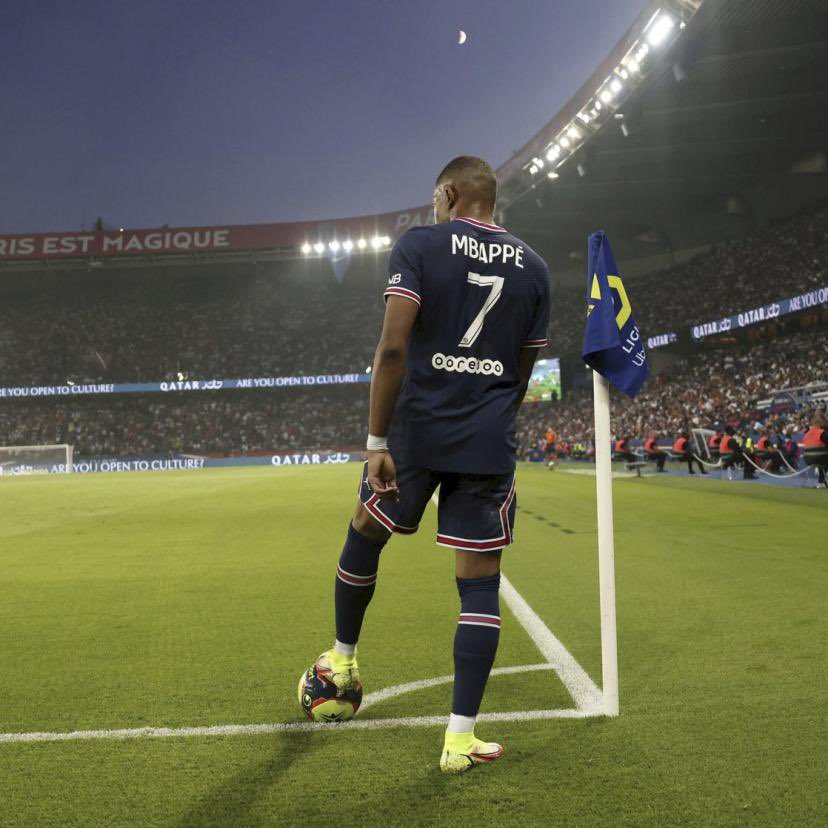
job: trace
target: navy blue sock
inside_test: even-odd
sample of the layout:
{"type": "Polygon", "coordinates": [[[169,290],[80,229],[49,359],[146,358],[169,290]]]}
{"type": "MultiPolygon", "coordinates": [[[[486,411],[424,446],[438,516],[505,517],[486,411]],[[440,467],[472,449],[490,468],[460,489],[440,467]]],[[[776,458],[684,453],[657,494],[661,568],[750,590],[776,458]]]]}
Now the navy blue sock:
{"type": "Polygon", "coordinates": [[[353,645],[357,643],[366,609],[374,593],[378,569],[379,556],[386,541],[376,542],[360,534],[353,526],[349,525],[347,538],[339,560],[335,585],[335,601],[336,635],[337,640],[345,644],[353,645]]]}
{"type": "Polygon", "coordinates": [[[461,601],[461,610],[454,642],[455,677],[454,682],[452,714],[471,717],[477,716],[491,667],[494,661],[499,639],[500,629],[499,593],[500,577],[499,573],[490,577],[475,579],[456,579],[461,601]]]}

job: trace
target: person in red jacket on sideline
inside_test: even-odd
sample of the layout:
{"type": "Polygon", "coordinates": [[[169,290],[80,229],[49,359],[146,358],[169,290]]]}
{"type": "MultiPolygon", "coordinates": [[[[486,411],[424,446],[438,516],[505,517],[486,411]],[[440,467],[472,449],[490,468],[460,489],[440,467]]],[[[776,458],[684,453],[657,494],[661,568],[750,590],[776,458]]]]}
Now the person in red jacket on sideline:
{"type": "Polygon", "coordinates": [[[826,430],[826,417],[824,412],[817,410],[812,418],[810,427],[804,436],[801,445],[803,449],[805,464],[816,466],[818,473],[818,482],[817,487],[828,488],[826,481],[826,475],[828,471],[828,430],[826,430]]]}
{"type": "Polygon", "coordinates": [[[735,466],[740,462],[743,464],[743,479],[755,479],[754,467],[750,465],[747,458],[753,459],[749,452],[745,451],[735,435],[735,429],[731,426],[727,426],[719,444],[719,454],[722,461],[722,469],[729,469],[735,466]]]}
{"type": "Polygon", "coordinates": [[[613,446],[614,454],[613,459],[627,463],[635,462],[637,459],[636,455],[631,450],[628,436],[620,436],[615,441],[613,446]]]}
{"type": "Polygon", "coordinates": [[[644,451],[648,459],[656,463],[658,472],[665,472],[665,462],[667,458],[667,454],[658,447],[657,435],[652,434],[645,438],[643,446],[644,451]]]}
{"type": "Polygon", "coordinates": [[[675,458],[682,462],[687,462],[689,475],[695,474],[693,467],[694,461],[698,464],[701,475],[706,475],[707,473],[702,462],[694,457],[694,453],[689,439],[689,435],[687,431],[680,431],[673,443],[672,452],[675,458]]]}

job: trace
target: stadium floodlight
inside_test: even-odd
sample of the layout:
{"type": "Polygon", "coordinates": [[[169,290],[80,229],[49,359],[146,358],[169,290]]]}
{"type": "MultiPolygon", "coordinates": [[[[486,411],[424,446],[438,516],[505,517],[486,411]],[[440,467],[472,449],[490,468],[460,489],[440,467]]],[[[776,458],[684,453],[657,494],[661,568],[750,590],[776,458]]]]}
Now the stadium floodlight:
{"type": "Polygon", "coordinates": [[[367,240],[363,238],[359,238],[357,242],[357,247],[361,250],[365,249],[367,245],[367,240]]]}
{"type": "Polygon", "coordinates": [[[334,253],[338,252],[340,245],[338,241],[334,240],[329,243],[329,247],[330,251],[334,253]]]}
{"type": "Polygon", "coordinates": [[[565,136],[559,139],[560,144],[563,148],[568,149],[570,146],[570,141],[568,137],[565,136]]]}
{"type": "Polygon", "coordinates": [[[537,157],[532,158],[532,162],[538,169],[542,169],[544,166],[544,162],[541,158],[537,157]]]}
{"type": "Polygon", "coordinates": [[[316,242],[313,247],[315,252],[319,254],[323,253],[325,248],[324,244],[321,242],[316,242]]]}
{"type": "Polygon", "coordinates": [[[623,87],[622,83],[617,79],[613,79],[610,84],[610,88],[613,94],[617,94],[622,91],[623,87]]]}
{"type": "Polygon", "coordinates": [[[529,171],[531,175],[535,175],[538,171],[537,165],[533,164],[532,163],[529,167],[529,171]]]}
{"type": "Polygon", "coordinates": [[[557,180],[560,176],[557,172],[553,171],[550,171],[547,175],[548,179],[553,180],[557,180]]]}
{"type": "Polygon", "coordinates": [[[627,60],[626,64],[630,71],[635,72],[639,72],[641,68],[637,60],[633,56],[627,60]]]}
{"type": "Polygon", "coordinates": [[[595,103],[595,109],[598,113],[602,110],[603,106],[600,100],[596,100],[595,103]]]}
{"type": "Polygon", "coordinates": [[[655,18],[647,31],[647,42],[654,47],[661,45],[667,38],[675,25],[674,19],[668,14],[664,13],[660,13],[655,18]]]}
{"type": "Polygon", "coordinates": [[[310,254],[310,253],[312,249],[311,245],[307,242],[306,242],[302,245],[301,249],[303,254],[306,255],[310,254]]]}
{"type": "Polygon", "coordinates": [[[546,155],[546,159],[551,162],[555,160],[560,156],[561,152],[561,147],[556,144],[552,144],[547,151],[546,155]]]}
{"type": "Polygon", "coordinates": [[[618,74],[621,78],[625,80],[629,78],[629,74],[626,69],[622,67],[617,70],[618,74]]]}
{"type": "Polygon", "coordinates": [[[606,104],[609,104],[613,97],[613,94],[610,89],[604,89],[600,94],[600,101],[606,104]]]}
{"type": "Polygon", "coordinates": [[[383,246],[389,246],[391,242],[391,238],[386,235],[381,237],[381,242],[383,246]]]}
{"type": "Polygon", "coordinates": [[[581,135],[580,131],[573,125],[568,129],[567,134],[568,137],[573,140],[577,140],[580,139],[581,135]]]}
{"type": "Polygon", "coordinates": [[[589,111],[585,110],[580,112],[577,117],[585,124],[589,124],[592,118],[592,114],[589,111]]]}
{"type": "Polygon", "coordinates": [[[371,240],[371,245],[374,250],[378,250],[382,245],[382,239],[378,236],[374,236],[371,240]]]}
{"type": "Polygon", "coordinates": [[[351,240],[347,240],[342,244],[343,248],[346,252],[350,253],[353,248],[354,244],[351,240]]]}

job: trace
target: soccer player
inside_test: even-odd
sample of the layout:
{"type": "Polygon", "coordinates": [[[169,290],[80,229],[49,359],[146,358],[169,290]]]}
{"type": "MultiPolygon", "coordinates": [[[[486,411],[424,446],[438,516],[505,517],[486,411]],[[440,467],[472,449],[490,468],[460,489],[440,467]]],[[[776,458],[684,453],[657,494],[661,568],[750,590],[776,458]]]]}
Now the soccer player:
{"type": "Polygon", "coordinates": [[[498,644],[500,629],[499,591],[501,550],[512,542],[515,511],[515,415],[525,393],[538,349],[546,344],[549,310],[549,278],[546,264],[529,246],[493,222],[497,181],[492,167],[479,158],[463,156],[452,160],[437,177],[433,198],[435,225],[410,229],[398,240],[390,256],[384,323],[372,370],[367,450],[358,503],[338,565],[335,586],[336,642],[316,660],[317,672],[344,690],[359,681],[356,647],[366,609],[374,592],[380,554],[391,533],[413,534],[437,486],[439,491],[437,544],[455,549],[455,574],[461,604],[454,643],[455,673],[452,708],[440,763],[442,771],[455,774],[502,756],[502,746],[476,739],[474,726],[498,644]]]}

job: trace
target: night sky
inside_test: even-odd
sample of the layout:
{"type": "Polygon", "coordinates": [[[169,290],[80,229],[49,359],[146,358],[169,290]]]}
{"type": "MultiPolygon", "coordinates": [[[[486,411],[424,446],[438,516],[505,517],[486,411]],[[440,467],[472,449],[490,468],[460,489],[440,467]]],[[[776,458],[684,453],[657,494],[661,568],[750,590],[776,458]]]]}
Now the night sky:
{"type": "Polygon", "coordinates": [[[457,154],[477,154],[499,166],[559,110],[596,67],[646,4],[641,0],[425,0],[415,2],[240,0],[57,2],[34,1],[3,4],[0,29],[0,232],[30,232],[89,228],[99,214],[112,226],[200,225],[327,218],[403,209],[430,201],[433,179],[444,163],[457,154]],[[468,43],[457,46],[458,29],[468,31],[468,43]]]}

